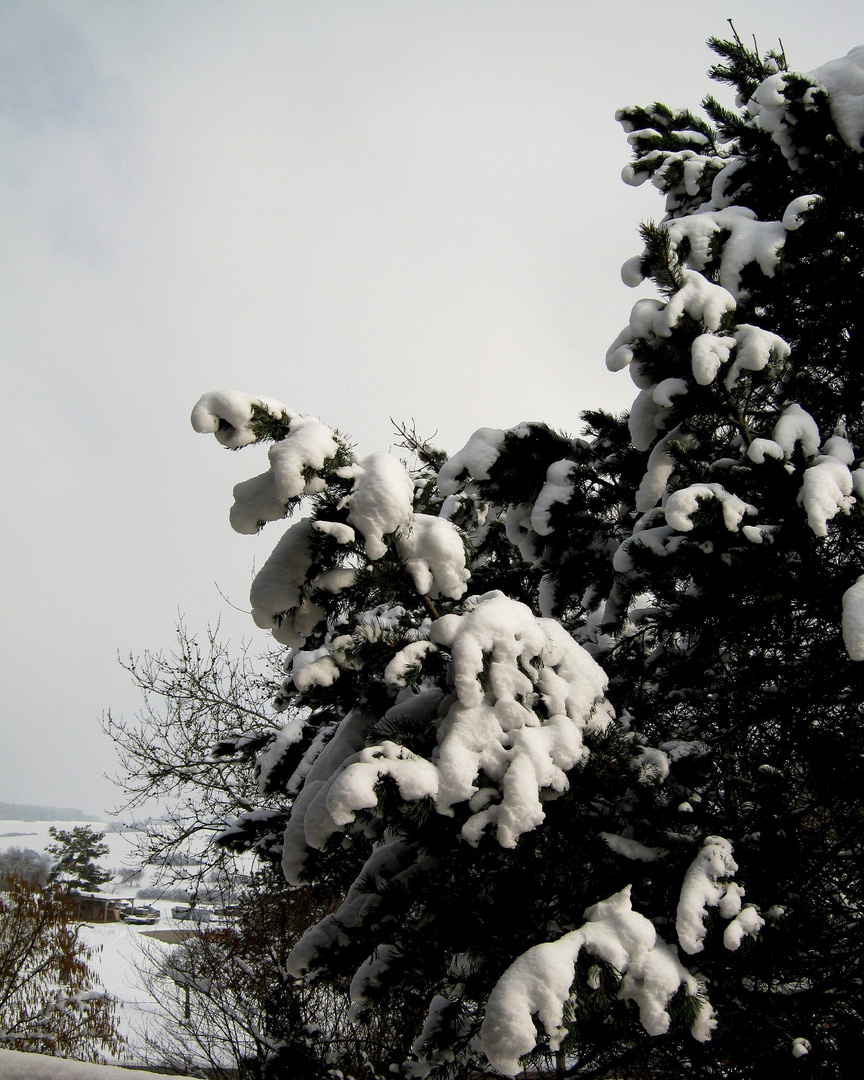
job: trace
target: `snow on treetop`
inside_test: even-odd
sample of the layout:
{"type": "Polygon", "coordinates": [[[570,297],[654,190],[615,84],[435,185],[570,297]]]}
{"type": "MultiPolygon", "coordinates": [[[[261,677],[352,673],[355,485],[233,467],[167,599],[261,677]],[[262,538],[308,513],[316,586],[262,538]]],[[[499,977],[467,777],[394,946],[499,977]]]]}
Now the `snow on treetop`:
{"type": "Polygon", "coordinates": [[[827,91],[832,115],[839,132],[850,147],[861,153],[864,136],[864,46],[856,46],[844,57],[831,61],[807,74],[827,91]]]}
{"type": "MultiPolygon", "coordinates": [[[[838,131],[846,144],[859,153],[864,152],[862,141],[864,137],[864,45],[854,48],[844,57],[829,62],[804,75],[827,93],[831,114],[838,131]]],[[[770,132],[793,168],[797,168],[797,154],[794,142],[788,130],[787,101],[784,92],[788,83],[788,75],[779,71],[762,82],[756,90],[748,107],[763,130],[770,132]]],[[[812,105],[813,92],[809,91],[804,100],[812,105]]]]}

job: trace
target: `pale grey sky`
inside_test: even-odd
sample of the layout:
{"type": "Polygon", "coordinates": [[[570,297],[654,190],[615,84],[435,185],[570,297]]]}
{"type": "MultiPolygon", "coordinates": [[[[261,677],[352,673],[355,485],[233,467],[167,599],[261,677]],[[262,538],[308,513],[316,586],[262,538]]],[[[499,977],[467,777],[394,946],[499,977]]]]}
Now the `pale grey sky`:
{"type": "Polygon", "coordinates": [[[132,714],[139,704],[114,655],[170,646],[178,611],[194,631],[221,617],[231,637],[268,644],[248,619],[226,608],[213,582],[242,607],[254,562],[267,556],[280,526],[257,539],[232,535],[226,519],[232,485],[263,468],[254,450],[232,456],[191,431],[187,414],[204,390],[232,388],[274,396],[353,435],[364,452],[389,447],[393,439],[389,418],[408,420],[454,453],[475,429],[537,418],[575,432],[584,407],[626,408],[634,395],[627,374],[607,375],[602,360],[637,297],[619,282],[619,265],[638,250],[638,222],[663,213],[659,196],[620,183],[629,148],[613,114],[618,106],[656,100],[693,109],[708,90],[706,37],[727,33],[727,16],[765,49],[782,36],[791,63],[806,71],[864,42],[864,6],[859,1],[801,5],[762,0],[583,3],[579,0],[205,0],[0,0],[0,345],[4,370],[2,412],[2,691],[0,711],[0,800],[75,805],[95,813],[113,805],[113,750],[96,723],[104,708],[132,714]]]}

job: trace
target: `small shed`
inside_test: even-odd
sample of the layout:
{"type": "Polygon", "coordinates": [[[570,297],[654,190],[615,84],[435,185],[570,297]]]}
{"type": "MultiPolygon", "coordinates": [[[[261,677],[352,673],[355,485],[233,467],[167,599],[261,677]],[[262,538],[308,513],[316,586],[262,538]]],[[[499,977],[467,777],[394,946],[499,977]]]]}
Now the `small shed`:
{"type": "Polygon", "coordinates": [[[83,921],[105,923],[119,921],[119,914],[121,907],[134,904],[134,897],[123,897],[111,895],[87,894],[72,893],[69,898],[75,909],[76,917],[83,921]]]}

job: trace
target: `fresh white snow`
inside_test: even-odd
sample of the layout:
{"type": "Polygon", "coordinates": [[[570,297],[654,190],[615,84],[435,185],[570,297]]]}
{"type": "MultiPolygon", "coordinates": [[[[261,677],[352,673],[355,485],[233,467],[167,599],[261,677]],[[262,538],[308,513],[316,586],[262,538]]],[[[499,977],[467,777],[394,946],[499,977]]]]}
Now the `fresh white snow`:
{"type": "Polygon", "coordinates": [[[150,1071],[109,1065],[101,1065],[43,1055],[0,1049],[0,1080],[165,1080],[165,1076],[173,1076],[177,1074],[154,1073],[150,1071]]]}
{"type": "Polygon", "coordinates": [[[557,1050],[566,1034],[563,1008],[571,1000],[570,989],[574,978],[576,960],[582,950],[611,965],[623,976],[617,995],[620,1000],[631,1000],[638,1006],[642,1025],[652,1035],[660,1035],[669,1028],[668,1004],[681,985],[697,1002],[696,1019],[690,1033],[699,1041],[708,1041],[716,1022],[699,979],[682,965],[674,949],[659,937],[651,921],[632,909],[629,885],[620,892],[586,909],[584,925],[556,940],[537,945],[516,960],[497,983],[490,996],[481,1032],[482,1049],[493,1066],[510,1077],[520,1072],[520,1057],[533,1049],[536,1043],[535,1016],[547,1034],[551,1050],[557,1050]]]}

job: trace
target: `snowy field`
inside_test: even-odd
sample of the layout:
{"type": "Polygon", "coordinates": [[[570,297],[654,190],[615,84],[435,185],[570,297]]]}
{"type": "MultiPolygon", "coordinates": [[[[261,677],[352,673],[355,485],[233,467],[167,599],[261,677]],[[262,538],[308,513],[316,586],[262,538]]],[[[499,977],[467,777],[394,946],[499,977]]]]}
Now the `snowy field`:
{"type": "MultiPolygon", "coordinates": [[[[134,858],[135,832],[117,832],[105,831],[108,827],[105,823],[88,821],[28,821],[0,819],[0,850],[16,847],[44,852],[48,845],[54,843],[49,833],[51,826],[67,832],[78,826],[86,826],[95,832],[104,831],[104,841],[109,845],[109,854],[99,860],[99,865],[110,870],[124,869],[130,874],[135,866],[134,858]]],[[[109,883],[105,891],[111,891],[114,883],[109,883]]]]}
{"type": "MultiPolygon", "coordinates": [[[[190,930],[190,922],[172,919],[171,908],[177,900],[150,899],[141,902],[159,908],[162,917],[155,926],[114,923],[82,923],[81,938],[87,946],[96,947],[89,962],[104,988],[121,1003],[118,1013],[120,1032],[127,1042],[132,1061],[144,1061],[144,1031],[160,1026],[161,1012],[142,984],[139,972],[147,966],[147,951],[168,949],[172,947],[144,935],[153,930],[190,930]]],[[[105,832],[104,837],[110,853],[99,860],[99,865],[116,872],[114,879],[100,888],[100,894],[134,897],[138,889],[156,886],[159,869],[147,866],[140,875],[135,873],[135,832],[105,832]]],[[[105,824],[96,822],[52,821],[38,822],[0,819],[0,851],[15,847],[43,852],[53,842],[48,831],[51,825],[69,832],[77,825],[86,825],[97,831],[105,829],[105,824]]],[[[8,1071],[24,1067],[20,1059],[34,1055],[11,1055],[0,1052],[0,1080],[9,1080],[20,1075],[41,1077],[44,1073],[8,1071]]],[[[66,1077],[66,1073],[52,1072],[52,1080],[66,1077]]],[[[78,1080],[79,1073],[68,1072],[69,1080],[78,1080]]],[[[135,1071],[136,1078],[148,1075],[135,1071]]]]}

